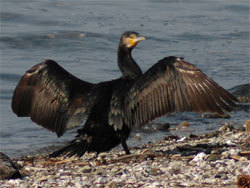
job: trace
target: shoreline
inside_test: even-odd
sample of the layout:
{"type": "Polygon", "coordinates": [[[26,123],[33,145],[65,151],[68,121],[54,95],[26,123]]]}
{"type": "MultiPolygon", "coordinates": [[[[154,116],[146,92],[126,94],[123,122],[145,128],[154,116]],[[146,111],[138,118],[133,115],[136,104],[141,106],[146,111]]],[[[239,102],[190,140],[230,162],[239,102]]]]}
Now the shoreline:
{"type": "Polygon", "coordinates": [[[175,136],[168,136],[161,140],[138,146],[131,148],[131,155],[125,155],[124,150],[116,148],[108,152],[99,153],[98,157],[95,153],[87,153],[80,158],[73,157],[69,158],[61,157],[48,159],[46,154],[38,154],[34,156],[28,156],[20,158],[14,158],[13,160],[20,168],[20,172],[23,177],[22,179],[0,180],[1,187],[108,187],[207,187],[216,187],[237,188],[237,180],[240,175],[250,175],[250,138],[249,133],[244,130],[234,129],[230,124],[226,124],[218,130],[210,133],[197,135],[191,135],[187,137],[179,138],[175,136]]]}

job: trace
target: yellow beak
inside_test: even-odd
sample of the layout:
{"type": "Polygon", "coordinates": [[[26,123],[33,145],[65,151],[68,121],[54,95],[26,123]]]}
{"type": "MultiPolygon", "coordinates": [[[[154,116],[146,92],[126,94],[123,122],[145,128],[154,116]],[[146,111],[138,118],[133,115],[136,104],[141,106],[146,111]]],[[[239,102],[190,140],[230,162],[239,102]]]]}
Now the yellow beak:
{"type": "Polygon", "coordinates": [[[138,37],[134,39],[134,42],[138,42],[146,39],[145,37],[141,36],[142,37],[138,37]]]}
{"type": "Polygon", "coordinates": [[[135,46],[141,41],[146,39],[147,38],[140,36],[142,37],[137,37],[133,39],[130,39],[129,44],[130,42],[130,47],[134,47],[135,46]]]}

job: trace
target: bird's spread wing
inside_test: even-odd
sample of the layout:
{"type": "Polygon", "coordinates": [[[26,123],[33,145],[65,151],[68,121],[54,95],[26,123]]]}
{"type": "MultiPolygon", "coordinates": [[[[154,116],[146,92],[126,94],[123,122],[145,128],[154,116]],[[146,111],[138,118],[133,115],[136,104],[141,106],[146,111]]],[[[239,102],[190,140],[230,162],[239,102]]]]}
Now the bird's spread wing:
{"type": "Polygon", "coordinates": [[[18,84],[14,92],[12,100],[12,108],[14,112],[19,116],[30,116],[33,121],[46,128],[52,131],[57,133],[58,136],[61,136],[66,130],[72,128],[81,122],[73,121],[75,122],[69,121],[77,108],[84,103],[84,100],[90,89],[95,85],[90,83],[83,81],[75,77],[68,72],[60,66],[54,61],[50,60],[46,60],[41,63],[34,66],[23,75],[18,84]]]}
{"type": "Polygon", "coordinates": [[[161,60],[149,69],[141,78],[136,81],[126,95],[122,115],[125,123],[130,126],[141,126],[156,118],[166,114],[178,111],[180,112],[185,111],[192,111],[200,113],[205,112],[214,112],[223,113],[223,110],[230,111],[232,106],[235,106],[236,99],[228,92],[211,79],[200,70],[193,65],[180,58],[174,57],[168,57],[161,60]]]}

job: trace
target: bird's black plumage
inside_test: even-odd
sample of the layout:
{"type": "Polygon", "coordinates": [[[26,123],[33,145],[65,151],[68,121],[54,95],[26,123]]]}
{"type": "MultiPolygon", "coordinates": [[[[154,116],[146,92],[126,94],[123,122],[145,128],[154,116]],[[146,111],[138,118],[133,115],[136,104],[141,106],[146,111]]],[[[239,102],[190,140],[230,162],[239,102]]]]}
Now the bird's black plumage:
{"type": "Polygon", "coordinates": [[[51,156],[55,157],[62,154],[82,156],[87,151],[103,152],[111,149],[121,143],[127,154],[130,153],[126,143],[132,127],[139,127],[160,116],[178,111],[211,112],[223,113],[224,110],[229,111],[235,104],[236,99],[230,94],[193,65],[177,57],[167,57],[159,61],[143,74],[141,70],[132,57],[131,52],[138,42],[145,39],[135,32],[125,32],[121,37],[118,49],[118,65],[122,73],[120,78],[113,80],[96,84],[83,81],[75,77],[69,73],[52,60],[46,60],[30,69],[26,73],[20,80],[14,92],[12,103],[12,109],[19,116],[30,116],[33,121],[42,126],[56,133],[60,137],[66,130],[81,124],[86,117],[85,125],[78,130],[78,134],[74,140],[67,146],[51,154],[51,156]]]}

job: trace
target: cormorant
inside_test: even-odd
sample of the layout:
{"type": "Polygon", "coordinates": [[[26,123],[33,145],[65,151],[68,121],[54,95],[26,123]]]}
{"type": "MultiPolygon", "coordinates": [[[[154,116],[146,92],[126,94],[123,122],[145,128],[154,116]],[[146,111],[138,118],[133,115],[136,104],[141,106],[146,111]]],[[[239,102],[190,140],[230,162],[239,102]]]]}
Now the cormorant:
{"type": "Polygon", "coordinates": [[[199,113],[206,112],[215,112],[223,114],[223,111],[230,111],[237,100],[228,92],[193,65],[185,61],[181,58],[170,56],[162,59],[151,67],[149,70],[143,73],[131,55],[132,50],[140,41],[146,39],[135,32],[126,32],[122,34],[118,48],[118,65],[122,73],[120,78],[113,80],[95,84],[80,80],[68,72],[52,60],[46,60],[41,63],[34,66],[23,75],[16,88],[12,100],[12,110],[19,116],[30,116],[31,120],[44,127],[56,133],[59,137],[63,135],[65,131],[81,124],[85,118],[86,120],[85,125],[79,129],[76,138],[65,147],[51,154],[54,157],[64,154],[69,156],[76,155],[80,157],[87,151],[100,152],[107,151],[121,143],[126,153],[130,153],[126,141],[133,127],[140,127],[152,120],[163,115],[175,112],[192,111],[199,113]]]}

